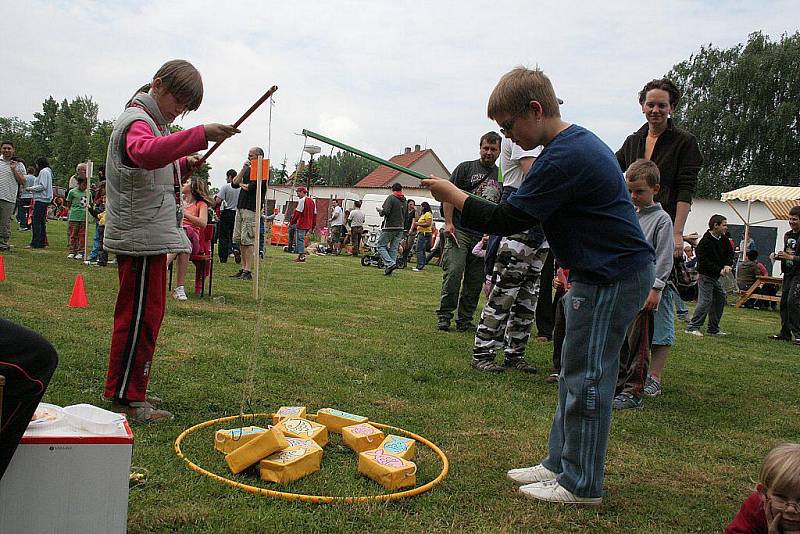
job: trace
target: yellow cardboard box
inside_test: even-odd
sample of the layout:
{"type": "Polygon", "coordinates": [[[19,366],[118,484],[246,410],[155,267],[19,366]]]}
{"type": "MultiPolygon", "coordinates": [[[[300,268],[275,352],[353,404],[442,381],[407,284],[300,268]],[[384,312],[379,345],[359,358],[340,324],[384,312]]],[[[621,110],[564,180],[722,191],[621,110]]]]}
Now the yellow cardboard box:
{"type": "Polygon", "coordinates": [[[388,434],[378,448],[382,449],[386,453],[407,460],[411,460],[415,454],[416,446],[416,441],[410,438],[388,434]]]}
{"type": "Polygon", "coordinates": [[[320,447],[324,447],[328,442],[328,431],[326,427],[319,423],[300,418],[286,418],[276,425],[276,428],[280,429],[286,436],[298,438],[311,439],[315,441],[320,447]]]}
{"type": "Polygon", "coordinates": [[[300,418],[307,418],[307,407],[295,407],[283,406],[272,416],[273,425],[277,425],[282,419],[291,417],[300,418]]]}
{"type": "Polygon", "coordinates": [[[383,432],[367,422],[354,425],[346,426],[342,428],[342,436],[345,444],[357,453],[377,448],[384,438],[383,432]]]}
{"type": "Polygon", "coordinates": [[[316,442],[311,439],[298,438],[294,437],[286,437],[289,447],[296,447],[298,446],[308,448],[316,448],[323,449],[316,442]]]}
{"type": "Polygon", "coordinates": [[[322,449],[315,443],[313,447],[291,446],[264,459],[259,464],[260,476],[262,480],[280,483],[287,483],[301,478],[319,470],[323,453],[322,449]]]}
{"type": "Polygon", "coordinates": [[[223,429],[215,432],[214,446],[216,450],[226,454],[230,453],[254,439],[260,434],[268,431],[261,427],[251,426],[232,429],[223,429]]]}
{"type": "Polygon", "coordinates": [[[318,411],[316,420],[327,427],[330,432],[341,433],[343,427],[361,423],[367,423],[369,418],[344,412],[331,408],[323,408],[318,411]]]}
{"type": "Polygon", "coordinates": [[[262,459],[278,451],[288,447],[288,442],[280,430],[276,427],[272,427],[267,431],[260,434],[255,438],[246,444],[227,454],[225,458],[226,462],[233,473],[237,474],[262,459]]]}
{"type": "Polygon", "coordinates": [[[386,454],[380,449],[376,449],[359,453],[358,471],[388,489],[398,489],[404,487],[416,485],[416,465],[412,462],[392,455],[386,454]]]}

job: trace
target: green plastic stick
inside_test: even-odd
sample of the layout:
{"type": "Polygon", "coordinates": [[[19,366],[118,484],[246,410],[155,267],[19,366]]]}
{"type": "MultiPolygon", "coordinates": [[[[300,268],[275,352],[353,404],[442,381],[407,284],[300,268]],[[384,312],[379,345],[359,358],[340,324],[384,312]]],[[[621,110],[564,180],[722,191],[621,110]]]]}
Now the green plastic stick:
{"type": "Polygon", "coordinates": [[[303,129],[302,132],[304,135],[341,149],[355,154],[380,164],[422,180],[428,179],[430,177],[418,172],[390,161],[378,157],[345,144],[311,131],[303,129]]]}

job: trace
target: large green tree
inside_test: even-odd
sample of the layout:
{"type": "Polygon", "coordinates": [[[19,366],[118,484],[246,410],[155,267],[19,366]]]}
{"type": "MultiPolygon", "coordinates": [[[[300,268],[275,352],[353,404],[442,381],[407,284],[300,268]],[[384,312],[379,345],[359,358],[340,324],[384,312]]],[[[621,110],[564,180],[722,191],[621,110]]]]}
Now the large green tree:
{"type": "Polygon", "coordinates": [[[752,184],[798,186],[797,165],[800,159],[800,33],[782,36],[776,42],[759,32],[750,35],[746,43],[727,49],[705,46],[687,60],[675,65],[667,75],[680,87],[684,95],[674,115],[677,122],[697,136],[705,161],[698,180],[697,196],[714,198],[723,192],[752,184]]]}

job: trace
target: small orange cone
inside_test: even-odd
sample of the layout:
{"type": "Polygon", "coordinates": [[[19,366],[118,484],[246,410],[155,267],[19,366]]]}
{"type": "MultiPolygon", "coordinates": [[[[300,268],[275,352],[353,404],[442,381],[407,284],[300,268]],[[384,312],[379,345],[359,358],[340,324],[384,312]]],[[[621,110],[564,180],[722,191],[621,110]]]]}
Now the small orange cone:
{"type": "Polygon", "coordinates": [[[79,273],[76,277],[71,297],[68,306],[71,307],[87,307],[88,305],[83,276],[79,273]]]}
{"type": "Polygon", "coordinates": [[[5,268],[4,263],[4,256],[0,255],[0,282],[2,282],[6,280],[5,268]]]}

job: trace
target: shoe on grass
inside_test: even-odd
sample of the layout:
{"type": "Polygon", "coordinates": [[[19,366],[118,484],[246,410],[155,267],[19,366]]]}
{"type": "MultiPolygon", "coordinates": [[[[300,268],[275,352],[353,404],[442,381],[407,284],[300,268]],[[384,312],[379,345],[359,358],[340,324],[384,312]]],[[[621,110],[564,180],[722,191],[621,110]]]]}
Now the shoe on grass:
{"type": "Polygon", "coordinates": [[[71,253],[67,255],[67,259],[73,259],[75,258],[75,254],[73,253],[71,253]]]}
{"type": "Polygon", "coordinates": [[[552,373],[544,380],[548,383],[558,383],[559,378],[559,374],[557,373],[552,373]]]}
{"type": "Polygon", "coordinates": [[[532,483],[532,484],[521,486],[518,491],[524,496],[533,499],[550,502],[565,504],[572,504],[598,506],[602,503],[602,497],[579,497],[557,483],[553,484],[542,484],[532,483]]]}
{"type": "Polygon", "coordinates": [[[115,404],[111,406],[116,412],[125,414],[129,422],[136,423],[157,423],[170,421],[174,418],[173,414],[168,411],[154,408],[149,402],[143,401],[139,402],[132,402],[127,405],[115,404]]]}
{"type": "Polygon", "coordinates": [[[252,281],[252,273],[249,271],[243,271],[242,275],[238,278],[241,280],[248,281],[252,281]]]}
{"type": "Polygon", "coordinates": [[[787,341],[791,342],[793,340],[785,337],[778,334],[775,335],[772,335],[768,336],[769,339],[774,340],[787,341]]]}
{"type": "Polygon", "coordinates": [[[497,364],[494,360],[486,359],[473,358],[471,363],[471,367],[477,370],[485,372],[493,372],[495,373],[504,372],[506,368],[504,366],[497,364]]]}
{"type": "Polygon", "coordinates": [[[179,286],[174,289],[173,293],[173,297],[177,300],[181,301],[185,301],[188,300],[187,295],[186,295],[184,286],[179,286]]]}
{"type": "Polygon", "coordinates": [[[707,332],[707,334],[705,335],[716,337],[721,337],[729,335],[728,333],[720,330],[721,331],[713,332],[707,332]]]}
{"type": "Polygon", "coordinates": [[[476,330],[476,326],[470,321],[466,321],[468,322],[457,322],[456,325],[456,330],[459,332],[466,332],[470,331],[474,332],[476,330]]]}
{"type": "Polygon", "coordinates": [[[242,270],[241,268],[238,272],[230,276],[231,278],[235,278],[237,279],[241,277],[244,272],[243,268],[242,270]]]}
{"type": "Polygon", "coordinates": [[[523,358],[518,358],[510,359],[506,358],[502,366],[507,369],[517,370],[526,373],[532,374],[536,374],[538,371],[536,367],[532,365],[523,358]]]}
{"type": "Polygon", "coordinates": [[[703,337],[703,334],[698,330],[694,330],[687,329],[683,332],[697,337],[703,337]]]}
{"type": "Polygon", "coordinates": [[[645,384],[643,390],[644,395],[651,397],[661,395],[662,391],[662,387],[660,381],[651,375],[648,375],[646,379],[645,384]]]}
{"type": "Polygon", "coordinates": [[[79,253],[74,256],[74,259],[78,260],[82,260],[84,256],[80,253],[79,253]]]}
{"type": "Polygon", "coordinates": [[[642,399],[637,397],[630,393],[624,391],[614,397],[612,404],[612,409],[615,410],[638,409],[643,407],[642,399]]]}
{"type": "Polygon", "coordinates": [[[548,481],[555,481],[557,477],[556,473],[551,471],[541,464],[530,467],[512,469],[507,472],[507,478],[521,485],[526,485],[536,483],[540,483],[548,481]]]}
{"type": "Polygon", "coordinates": [[[437,324],[437,329],[440,331],[444,331],[446,332],[450,330],[450,322],[448,321],[442,321],[440,320],[437,324]]]}
{"type": "MultiPolygon", "coordinates": [[[[159,397],[153,394],[147,393],[146,396],[146,402],[147,402],[154,406],[162,404],[163,400],[159,397]]],[[[116,403],[113,397],[108,397],[101,393],[101,400],[104,402],[108,402],[113,404],[118,407],[124,405],[116,403]]]]}

